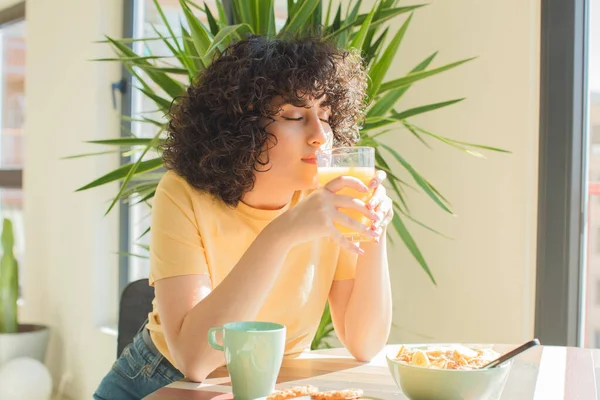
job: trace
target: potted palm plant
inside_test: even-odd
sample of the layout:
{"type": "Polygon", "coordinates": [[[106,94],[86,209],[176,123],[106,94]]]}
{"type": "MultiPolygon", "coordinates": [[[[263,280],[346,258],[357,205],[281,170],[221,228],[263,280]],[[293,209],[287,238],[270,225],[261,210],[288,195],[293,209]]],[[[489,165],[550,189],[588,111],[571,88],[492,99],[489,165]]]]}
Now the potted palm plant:
{"type": "MultiPolygon", "coordinates": [[[[112,200],[107,213],[121,201],[137,204],[151,201],[161,175],[160,146],[167,123],[160,115],[165,115],[173,99],[185,93],[186,85],[211,63],[214,55],[220,53],[228,44],[249,34],[261,34],[271,36],[303,35],[319,33],[343,48],[353,48],[361,51],[369,77],[367,117],[360,133],[360,144],[375,147],[377,168],[387,171],[389,185],[395,198],[393,227],[400,239],[435,285],[435,279],[423,255],[408,229],[407,220],[435,232],[411,215],[405,199],[405,188],[413,188],[422,192],[445,212],[452,214],[448,201],[435,187],[413,167],[402,152],[384,143],[381,139],[393,126],[395,134],[409,134],[427,146],[427,140],[436,140],[472,155],[481,156],[476,150],[504,151],[491,147],[466,143],[436,134],[414,123],[411,118],[460,102],[462,97],[406,109],[401,108],[403,95],[417,82],[449,70],[470,60],[466,59],[434,67],[436,53],[428,55],[403,76],[392,80],[386,78],[414,14],[423,4],[397,6],[398,0],[379,0],[368,13],[360,13],[361,0],[342,2],[319,0],[288,0],[286,21],[276,21],[274,0],[215,0],[216,10],[211,10],[206,4],[192,0],[179,0],[182,23],[174,24],[167,18],[158,0],[153,0],[162,21],[161,29],[153,25],[155,36],[142,38],[116,38],[108,37],[106,41],[116,53],[116,57],[100,60],[121,62],[134,77],[135,88],[154,103],[159,112],[132,117],[134,121],[150,124],[156,129],[151,137],[130,136],[114,139],[93,141],[94,145],[113,146],[124,158],[123,165],[77,190],[85,190],[116,181],[121,182],[119,191],[112,200]],[[156,41],[163,43],[164,53],[154,54],[147,45],[156,41]],[[142,51],[135,51],[132,43],[144,43],[142,51]]],[[[326,346],[325,339],[333,332],[327,307],[312,348],[326,346]]],[[[93,154],[107,154],[105,150],[93,154]]]]}
{"type": "Polygon", "coordinates": [[[0,262],[0,366],[7,361],[20,357],[30,357],[43,363],[49,338],[49,330],[47,326],[28,324],[18,324],[18,299],[19,295],[18,276],[18,262],[13,252],[14,240],[12,222],[5,218],[3,222],[1,241],[3,253],[0,262]]]}

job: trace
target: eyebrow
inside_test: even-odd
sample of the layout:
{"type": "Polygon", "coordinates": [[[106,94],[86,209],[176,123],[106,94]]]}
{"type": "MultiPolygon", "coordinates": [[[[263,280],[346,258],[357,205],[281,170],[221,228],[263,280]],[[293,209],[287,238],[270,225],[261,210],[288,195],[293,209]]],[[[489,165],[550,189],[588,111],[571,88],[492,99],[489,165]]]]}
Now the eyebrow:
{"type": "MultiPolygon", "coordinates": [[[[278,107],[282,108],[285,106],[290,106],[300,108],[307,108],[305,109],[311,108],[310,106],[306,105],[297,105],[290,102],[287,102],[282,104],[278,107]]],[[[323,104],[327,102],[326,100],[322,100],[322,101],[318,103],[318,107],[322,109],[328,108],[326,109],[331,109],[331,105],[329,104],[323,104]]]]}

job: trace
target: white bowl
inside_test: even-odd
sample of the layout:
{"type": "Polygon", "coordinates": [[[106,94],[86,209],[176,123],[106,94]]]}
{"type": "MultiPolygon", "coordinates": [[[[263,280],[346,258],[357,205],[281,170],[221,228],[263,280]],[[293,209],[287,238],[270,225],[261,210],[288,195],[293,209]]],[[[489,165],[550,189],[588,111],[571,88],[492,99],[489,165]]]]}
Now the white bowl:
{"type": "MultiPolygon", "coordinates": [[[[408,364],[395,360],[397,352],[386,354],[387,363],[391,374],[398,386],[410,400],[499,400],[512,364],[512,360],[498,367],[489,369],[461,370],[427,368],[408,364]]],[[[426,345],[404,345],[409,349],[426,349],[430,347],[454,346],[457,344],[428,344],[426,345]]],[[[465,346],[473,348],[476,346],[465,346]]]]}

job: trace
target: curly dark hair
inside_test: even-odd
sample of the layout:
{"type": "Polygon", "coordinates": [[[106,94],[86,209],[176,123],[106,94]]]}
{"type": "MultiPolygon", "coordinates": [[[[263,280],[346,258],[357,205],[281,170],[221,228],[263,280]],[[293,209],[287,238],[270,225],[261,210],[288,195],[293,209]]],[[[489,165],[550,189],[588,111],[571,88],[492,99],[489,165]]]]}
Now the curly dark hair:
{"type": "Polygon", "coordinates": [[[253,189],[255,173],[268,164],[268,149],[276,144],[275,137],[267,132],[264,121],[274,121],[273,117],[281,110],[273,100],[282,98],[284,103],[307,107],[308,98],[318,99],[325,95],[327,100],[322,104],[330,106],[331,111],[330,124],[336,145],[352,145],[358,138],[358,129],[364,118],[367,82],[365,70],[359,52],[340,49],[320,38],[288,39],[270,39],[259,36],[253,36],[230,45],[197,79],[188,89],[186,95],[175,99],[169,112],[168,137],[162,149],[165,166],[186,179],[188,183],[197,189],[211,193],[231,206],[236,206],[244,194],[253,189]]]}

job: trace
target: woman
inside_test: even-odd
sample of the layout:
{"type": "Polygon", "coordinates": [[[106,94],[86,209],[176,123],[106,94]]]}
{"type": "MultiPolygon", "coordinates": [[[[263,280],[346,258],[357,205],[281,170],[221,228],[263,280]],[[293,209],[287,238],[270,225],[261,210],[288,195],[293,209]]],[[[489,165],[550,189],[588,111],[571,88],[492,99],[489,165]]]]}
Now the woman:
{"type": "Polygon", "coordinates": [[[261,320],[283,323],[287,328],[286,354],[297,353],[309,348],[328,299],[337,337],[357,360],[368,361],[385,346],[391,323],[391,296],[386,249],[386,227],[392,218],[392,203],[381,184],[386,175],[379,171],[369,188],[353,177],[340,177],[317,189],[315,151],[336,144],[350,145],[355,142],[364,111],[366,76],[360,57],[318,39],[286,40],[254,37],[232,44],[175,103],[170,113],[169,135],[163,153],[167,170],[154,196],[150,245],[151,263],[150,282],[155,288],[154,308],[148,322],[106,376],[95,394],[96,399],[138,399],[184,376],[193,381],[201,381],[224,362],[223,354],[212,349],[207,342],[207,329],[232,321],[261,320]],[[334,226],[335,222],[372,236],[373,242],[350,243],[334,226]],[[336,193],[347,186],[364,192],[375,190],[368,204],[336,193]],[[367,227],[341,213],[338,208],[356,209],[374,222],[367,227]]]}

